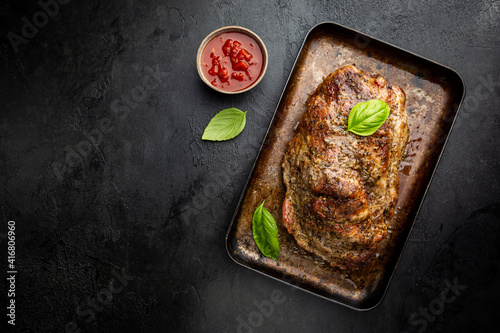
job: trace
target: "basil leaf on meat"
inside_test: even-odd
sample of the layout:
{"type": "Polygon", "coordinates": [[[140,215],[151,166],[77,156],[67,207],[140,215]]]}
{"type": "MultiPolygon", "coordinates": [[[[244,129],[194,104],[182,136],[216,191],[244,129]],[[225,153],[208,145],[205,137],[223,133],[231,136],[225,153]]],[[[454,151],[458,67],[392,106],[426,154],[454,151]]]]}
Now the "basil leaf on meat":
{"type": "Polygon", "coordinates": [[[348,121],[348,128],[347,130],[361,136],[367,136],[371,135],[377,131],[387,119],[390,113],[390,107],[383,101],[375,99],[364,102],[357,103],[350,111],[348,121]]]}

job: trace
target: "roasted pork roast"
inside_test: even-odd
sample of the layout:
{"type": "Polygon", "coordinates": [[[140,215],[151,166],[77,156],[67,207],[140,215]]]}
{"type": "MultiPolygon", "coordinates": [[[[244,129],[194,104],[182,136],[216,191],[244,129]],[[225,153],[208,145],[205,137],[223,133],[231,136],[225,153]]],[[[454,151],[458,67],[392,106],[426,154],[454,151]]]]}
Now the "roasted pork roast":
{"type": "Polygon", "coordinates": [[[356,270],[376,257],[379,242],[388,235],[388,225],[393,216],[398,198],[399,177],[398,170],[409,136],[408,117],[405,108],[405,94],[400,87],[392,85],[380,75],[363,72],[352,66],[346,66],[331,73],[307,99],[305,112],[293,138],[288,144],[282,165],[286,193],[283,205],[283,224],[301,247],[324,259],[331,265],[343,269],[356,270]],[[378,98],[390,106],[390,115],[383,125],[372,135],[364,137],[347,131],[349,112],[356,103],[378,98]]]}

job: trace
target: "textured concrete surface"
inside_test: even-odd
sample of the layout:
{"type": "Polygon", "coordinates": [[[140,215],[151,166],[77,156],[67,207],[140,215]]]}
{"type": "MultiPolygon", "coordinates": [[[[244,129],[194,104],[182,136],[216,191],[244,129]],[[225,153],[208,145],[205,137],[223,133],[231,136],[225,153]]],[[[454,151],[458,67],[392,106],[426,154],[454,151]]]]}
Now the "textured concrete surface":
{"type": "MultiPolygon", "coordinates": [[[[291,1],[75,1],[52,8],[45,20],[37,1],[6,1],[0,10],[1,23],[0,66],[0,184],[0,244],[3,275],[7,270],[7,220],[16,221],[17,272],[16,291],[16,330],[20,332],[336,332],[491,332],[499,315],[500,279],[498,273],[500,254],[500,111],[500,2],[496,1],[291,1]],[[467,96],[385,299],[376,310],[359,313],[287,286],[232,263],[223,246],[226,230],[304,36],[313,25],[328,20],[349,26],[458,70],[467,85],[467,96]],[[255,30],[266,43],[271,58],[266,76],[256,89],[238,96],[223,96],[206,87],[197,75],[194,58],[200,42],[211,30],[234,23],[255,30]],[[237,139],[221,144],[200,141],[203,128],[218,110],[234,106],[249,110],[246,128],[237,139]],[[23,25],[38,19],[37,31],[26,28],[23,35],[23,25]],[[464,287],[446,292],[449,284],[464,287]],[[205,196],[208,187],[218,194],[205,196]],[[9,32],[19,37],[9,42],[9,32]],[[184,211],[195,212],[182,218],[184,211]]],[[[6,280],[2,281],[2,308],[7,307],[6,280]]],[[[4,313],[0,328],[11,330],[4,313]]]]}

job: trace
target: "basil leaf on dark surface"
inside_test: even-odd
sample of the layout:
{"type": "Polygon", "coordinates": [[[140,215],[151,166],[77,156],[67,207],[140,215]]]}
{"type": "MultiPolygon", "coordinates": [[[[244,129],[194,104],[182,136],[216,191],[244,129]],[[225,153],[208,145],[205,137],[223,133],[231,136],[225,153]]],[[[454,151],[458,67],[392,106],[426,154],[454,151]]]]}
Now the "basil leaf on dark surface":
{"type": "Polygon", "coordinates": [[[348,130],[360,136],[367,136],[371,135],[377,131],[387,119],[390,113],[390,107],[383,101],[374,99],[364,102],[357,103],[350,111],[348,121],[348,130]]]}
{"type": "Polygon", "coordinates": [[[261,205],[255,210],[252,221],[253,237],[259,249],[264,255],[277,261],[279,254],[279,250],[278,229],[275,221],[272,215],[264,206],[264,200],[261,205]]]}
{"type": "Polygon", "coordinates": [[[246,115],[247,111],[244,112],[236,108],[229,108],[221,111],[213,117],[205,129],[202,138],[203,140],[216,141],[223,141],[231,139],[235,137],[242,132],[246,124],[246,115]]]}

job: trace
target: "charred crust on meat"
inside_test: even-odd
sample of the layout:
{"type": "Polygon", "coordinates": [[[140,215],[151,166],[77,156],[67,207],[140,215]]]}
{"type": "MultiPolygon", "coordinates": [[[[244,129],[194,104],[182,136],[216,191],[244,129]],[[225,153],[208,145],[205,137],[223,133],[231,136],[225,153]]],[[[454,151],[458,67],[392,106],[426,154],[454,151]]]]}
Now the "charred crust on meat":
{"type": "Polygon", "coordinates": [[[294,137],[288,144],[282,166],[286,192],[283,207],[283,224],[300,246],[322,258],[331,265],[346,270],[356,270],[367,265],[382,251],[378,248],[383,238],[388,238],[388,222],[392,219],[397,202],[399,181],[398,167],[408,141],[409,129],[407,123],[408,116],[404,108],[406,97],[401,87],[392,85],[380,75],[363,72],[351,65],[339,69],[330,74],[307,98],[305,112],[294,137]],[[346,131],[349,111],[357,103],[375,98],[385,101],[390,107],[391,111],[389,118],[371,137],[361,137],[346,131]]]}

